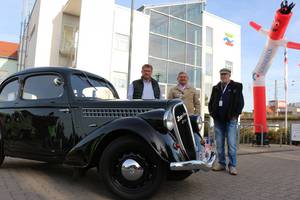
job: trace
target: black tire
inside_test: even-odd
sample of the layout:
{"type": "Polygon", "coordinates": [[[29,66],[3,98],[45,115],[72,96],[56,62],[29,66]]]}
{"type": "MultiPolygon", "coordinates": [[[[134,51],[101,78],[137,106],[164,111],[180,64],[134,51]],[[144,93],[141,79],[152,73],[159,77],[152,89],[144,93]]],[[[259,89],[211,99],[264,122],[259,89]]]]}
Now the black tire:
{"type": "Polygon", "coordinates": [[[2,138],[2,134],[0,130],[0,167],[1,167],[3,163],[5,158],[4,151],[3,143],[2,138]]]}
{"type": "Polygon", "coordinates": [[[172,181],[181,181],[186,179],[194,173],[191,171],[168,171],[167,180],[172,181]]]}
{"type": "Polygon", "coordinates": [[[121,198],[130,200],[135,199],[144,199],[150,197],[160,186],[162,182],[165,178],[166,166],[163,162],[156,154],[151,147],[139,138],[132,137],[126,136],[117,139],[107,146],[102,155],[99,165],[102,179],[104,183],[110,190],[121,198]],[[121,169],[122,163],[127,159],[132,159],[138,162],[139,165],[143,167],[144,170],[142,176],[138,180],[132,181],[127,180],[122,174],[121,169]]]}

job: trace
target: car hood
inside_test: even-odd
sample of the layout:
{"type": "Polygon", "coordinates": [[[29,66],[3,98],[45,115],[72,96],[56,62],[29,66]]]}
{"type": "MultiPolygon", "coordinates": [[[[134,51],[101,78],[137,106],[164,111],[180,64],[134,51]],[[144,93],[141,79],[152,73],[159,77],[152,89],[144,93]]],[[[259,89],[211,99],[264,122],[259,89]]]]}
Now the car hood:
{"type": "Polygon", "coordinates": [[[125,100],[108,100],[104,101],[102,100],[86,101],[82,101],[82,102],[80,107],[82,107],[84,116],[85,116],[89,117],[101,115],[99,116],[115,117],[114,118],[134,116],[157,109],[163,109],[165,110],[170,108],[177,104],[183,102],[179,99],[175,99],[171,100],[131,100],[133,101],[125,100]]]}

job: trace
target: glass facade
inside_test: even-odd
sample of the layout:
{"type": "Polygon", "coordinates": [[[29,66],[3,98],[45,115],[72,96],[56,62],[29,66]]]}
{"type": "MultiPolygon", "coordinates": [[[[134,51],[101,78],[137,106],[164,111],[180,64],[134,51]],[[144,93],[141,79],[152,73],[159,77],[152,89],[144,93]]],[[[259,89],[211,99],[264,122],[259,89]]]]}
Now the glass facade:
{"type": "Polygon", "coordinates": [[[202,73],[202,9],[204,9],[203,3],[193,3],[189,4],[173,5],[149,8],[146,8],[145,13],[150,14],[150,30],[149,53],[149,63],[153,65],[153,77],[161,83],[167,91],[167,90],[177,84],[177,76],[179,72],[184,71],[189,75],[189,83],[197,89],[201,89],[202,73]]]}
{"type": "Polygon", "coordinates": [[[183,42],[186,38],[186,30],[185,28],[186,24],[181,20],[176,19],[174,18],[170,18],[170,34],[169,36],[176,39],[181,40],[183,40],[183,42]]]}
{"type": "Polygon", "coordinates": [[[176,61],[181,63],[185,63],[186,53],[186,44],[183,42],[175,40],[170,39],[169,42],[169,60],[176,61]]]}
{"type": "Polygon", "coordinates": [[[165,15],[154,12],[151,12],[151,19],[152,19],[150,23],[150,30],[151,32],[167,36],[168,34],[169,22],[169,18],[166,16],[165,15]]]}
{"type": "Polygon", "coordinates": [[[187,24],[187,42],[197,45],[202,45],[202,28],[198,26],[191,24],[187,24]]]}
{"type": "Polygon", "coordinates": [[[196,4],[187,4],[187,21],[189,21],[199,25],[202,25],[202,16],[201,12],[203,8],[203,3],[200,3],[196,4]]]}
{"type": "Polygon", "coordinates": [[[149,45],[149,55],[155,57],[161,58],[163,59],[167,59],[168,57],[168,39],[164,37],[159,36],[152,34],[154,35],[150,35],[150,39],[149,43],[152,45],[149,45]]]}
{"type": "Polygon", "coordinates": [[[206,78],[205,85],[205,104],[207,107],[210,97],[212,88],[213,76],[213,29],[210,27],[206,27],[206,44],[205,63],[206,63],[205,70],[205,74],[206,78]]]}
{"type": "Polygon", "coordinates": [[[184,20],[186,19],[186,5],[178,5],[176,6],[171,6],[170,9],[170,15],[184,20]]]}

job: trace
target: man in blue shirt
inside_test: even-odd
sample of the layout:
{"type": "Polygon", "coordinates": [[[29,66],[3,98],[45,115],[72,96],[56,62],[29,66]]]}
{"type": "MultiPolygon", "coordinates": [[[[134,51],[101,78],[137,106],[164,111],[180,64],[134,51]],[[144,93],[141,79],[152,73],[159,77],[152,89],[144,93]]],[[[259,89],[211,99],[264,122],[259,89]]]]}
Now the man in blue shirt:
{"type": "Polygon", "coordinates": [[[149,64],[146,64],[142,66],[142,72],[141,70],[142,75],[141,79],[136,80],[132,82],[129,87],[127,98],[130,100],[135,99],[145,99],[143,100],[150,99],[161,99],[161,93],[159,85],[157,81],[152,78],[153,67],[149,64]]]}
{"type": "Polygon", "coordinates": [[[244,100],[242,92],[243,87],[241,83],[235,82],[232,80],[230,80],[231,75],[231,71],[226,68],[220,69],[220,77],[221,81],[216,85],[213,88],[209,103],[209,114],[213,117],[214,121],[214,126],[218,157],[218,162],[214,164],[213,170],[216,171],[226,170],[225,144],[225,139],[227,138],[228,150],[228,154],[229,164],[228,162],[229,173],[233,175],[237,175],[237,171],[236,166],[237,166],[236,151],[236,134],[237,122],[238,118],[241,113],[244,106],[244,100]]]}

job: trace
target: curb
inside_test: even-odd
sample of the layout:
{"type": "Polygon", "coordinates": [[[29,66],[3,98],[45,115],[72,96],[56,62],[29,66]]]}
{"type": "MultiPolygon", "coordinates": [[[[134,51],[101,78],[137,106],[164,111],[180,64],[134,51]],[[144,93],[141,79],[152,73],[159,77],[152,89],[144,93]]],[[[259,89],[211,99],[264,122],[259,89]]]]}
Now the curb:
{"type": "Polygon", "coordinates": [[[258,154],[271,153],[282,152],[293,151],[297,151],[297,149],[283,149],[279,150],[278,149],[274,150],[263,151],[251,152],[237,152],[237,155],[247,155],[258,154]]]}

